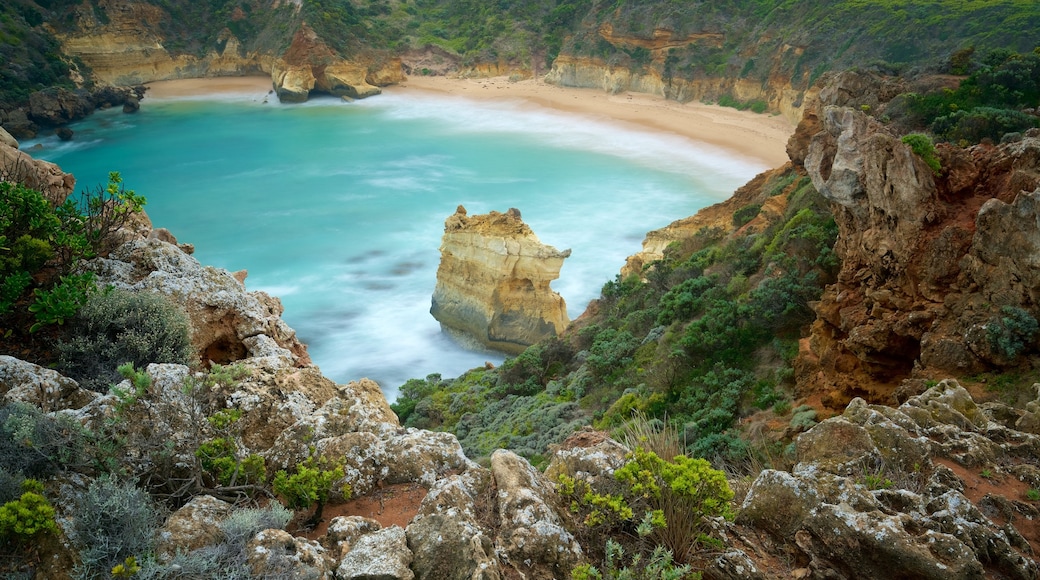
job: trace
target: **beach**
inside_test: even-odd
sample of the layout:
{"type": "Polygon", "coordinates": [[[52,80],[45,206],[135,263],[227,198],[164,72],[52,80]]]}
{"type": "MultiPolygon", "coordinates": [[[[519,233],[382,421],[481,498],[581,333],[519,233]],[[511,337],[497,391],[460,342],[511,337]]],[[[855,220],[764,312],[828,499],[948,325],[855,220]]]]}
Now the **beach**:
{"type": "MultiPolygon", "coordinates": [[[[462,79],[439,76],[412,76],[405,83],[384,88],[385,93],[423,92],[479,100],[506,100],[526,102],[530,105],[622,124],[632,128],[669,133],[720,148],[734,155],[753,159],[771,167],[780,166],[788,160],[785,147],[795,127],[781,116],[756,113],[700,103],[680,103],[657,96],[639,93],[610,94],[598,89],[566,88],[548,84],[539,79],[512,81],[505,77],[462,79]]],[[[260,100],[266,97],[272,88],[270,77],[220,77],[213,78],[150,82],[146,99],[179,98],[212,94],[242,94],[260,100]]]]}

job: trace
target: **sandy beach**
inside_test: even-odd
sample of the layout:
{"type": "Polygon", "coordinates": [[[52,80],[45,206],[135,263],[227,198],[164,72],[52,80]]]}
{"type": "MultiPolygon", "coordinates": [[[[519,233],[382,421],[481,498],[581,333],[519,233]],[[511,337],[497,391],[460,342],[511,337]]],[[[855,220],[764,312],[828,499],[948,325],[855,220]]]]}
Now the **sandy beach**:
{"type": "MultiPolygon", "coordinates": [[[[631,93],[610,94],[598,89],[563,88],[534,79],[513,82],[505,77],[474,79],[417,76],[409,78],[405,83],[384,88],[385,93],[426,92],[479,100],[524,100],[533,106],[582,115],[599,120],[621,123],[646,130],[666,132],[725,149],[733,154],[757,160],[769,167],[775,167],[787,162],[785,146],[795,127],[782,117],[696,103],[682,103],[647,94],[631,93]]],[[[272,88],[270,77],[223,77],[151,82],[145,99],[179,98],[212,94],[241,94],[263,99],[272,88]]]]}

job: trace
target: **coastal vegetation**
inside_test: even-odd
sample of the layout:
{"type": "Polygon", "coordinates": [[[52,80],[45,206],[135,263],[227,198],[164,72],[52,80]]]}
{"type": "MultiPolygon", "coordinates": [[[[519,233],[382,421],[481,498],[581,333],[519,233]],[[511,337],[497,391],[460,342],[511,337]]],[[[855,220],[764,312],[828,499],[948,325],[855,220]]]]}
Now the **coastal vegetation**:
{"type": "MultiPolygon", "coordinates": [[[[807,178],[790,169],[764,184],[765,197],[784,199],[784,215],[744,235],[727,236],[721,229],[705,228],[690,240],[667,248],[664,259],[648,265],[642,273],[609,281],[581,324],[562,337],[537,344],[493,371],[478,368],[452,380],[435,375],[406,382],[393,406],[405,425],[455,432],[467,452],[480,457],[501,446],[514,449],[537,462],[549,445],[557,442],[585,420],[602,429],[622,429],[636,411],[678,430],[690,456],[725,459],[737,463],[756,457],[777,455],[781,450],[751,442],[739,433],[738,420],[760,411],[793,421],[797,415],[791,409],[793,378],[792,363],[803,328],[815,317],[810,305],[836,274],[838,262],[832,248],[838,231],[826,205],[807,178]]],[[[799,419],[803,429],[813,423],[799,419]]]]}

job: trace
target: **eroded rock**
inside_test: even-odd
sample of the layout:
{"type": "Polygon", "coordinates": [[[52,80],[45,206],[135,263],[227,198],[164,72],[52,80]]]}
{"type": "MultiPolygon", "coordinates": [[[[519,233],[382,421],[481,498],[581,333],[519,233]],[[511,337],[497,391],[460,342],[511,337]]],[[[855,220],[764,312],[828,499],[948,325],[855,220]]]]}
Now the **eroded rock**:
{"type": "Polygon", "coordinates": [[[550,282],[558,277],[564,259],[570,255],[570,250],[561,252],[540,242],[514,208],[504,214],[496,212],[468,217],[465,209],[460,205],[455,214],[447,218],[441,248],[441,258],[430,313],[447,329],[460,333],[486,347],[516,354],[538,341],[561,333],[569,322],[564,299],[550,288],[550,282]]]}

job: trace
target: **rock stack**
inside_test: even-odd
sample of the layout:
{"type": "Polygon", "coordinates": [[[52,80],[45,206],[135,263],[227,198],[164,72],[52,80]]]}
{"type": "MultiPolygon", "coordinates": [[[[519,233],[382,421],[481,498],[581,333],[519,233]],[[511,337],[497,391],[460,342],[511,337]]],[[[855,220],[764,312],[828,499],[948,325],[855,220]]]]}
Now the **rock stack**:
{"type": "Polygon", "coordinates": [[[542,243],[521,218],[519,210],[511,209],[505,214],[493,211],[485,215],[468,216],[464,207],[459,206],[454,214],[446,220],[436,287],[432,299],[431,313],[448,331],[455,331],[472,338],[485,347],[510,353],[518,353],[537,341],[561,333],[569,322],[564,299],[550,288],[550,282],[558,277],[564,259],[570,255],[570,250],[561,251],[542,243]]]}

